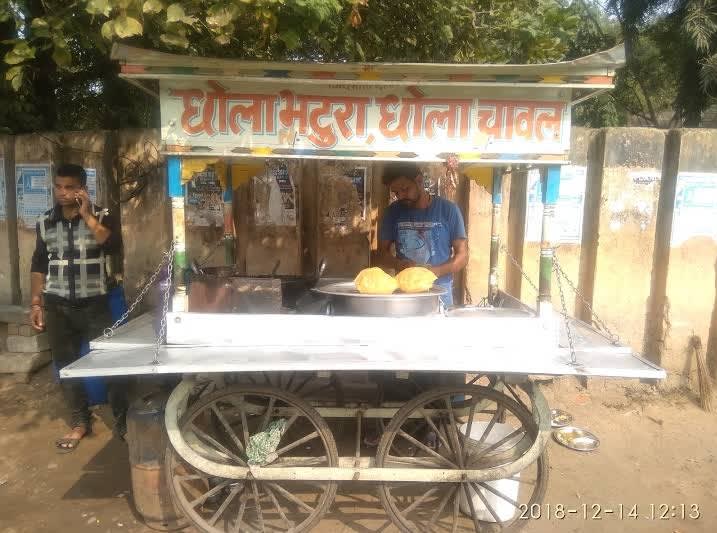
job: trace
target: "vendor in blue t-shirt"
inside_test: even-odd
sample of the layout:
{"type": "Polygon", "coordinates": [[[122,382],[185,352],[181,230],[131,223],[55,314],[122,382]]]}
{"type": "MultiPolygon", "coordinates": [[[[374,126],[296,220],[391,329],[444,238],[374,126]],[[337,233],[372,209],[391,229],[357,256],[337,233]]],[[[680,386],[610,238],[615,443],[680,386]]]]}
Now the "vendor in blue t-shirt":
{"type": "Polygon", "coordinates": [[[439,278],[435,283],[448,290],[442,298],[444,305],[449,306],[453,304],[452,289],[453,276],[467,266],[469,257],[467,239],[463,217],[457,205],[445,199],[430,195],[423,186],[423,176],[417,165],[412,163],[387,164],[383,177],[383,182],[397,198],[384,212],[379,234],[379,265],[385,268],[391,268],[398,272],[411,266],[426,266],[439,278]],[[396,257],[391,254],[391,245],[395,245],[396,257]]]}

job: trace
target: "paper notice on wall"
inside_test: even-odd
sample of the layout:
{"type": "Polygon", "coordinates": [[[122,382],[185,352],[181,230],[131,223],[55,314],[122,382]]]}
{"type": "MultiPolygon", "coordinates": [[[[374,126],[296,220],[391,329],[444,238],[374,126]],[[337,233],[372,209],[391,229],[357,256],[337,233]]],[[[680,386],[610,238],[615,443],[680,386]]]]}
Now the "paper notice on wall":
{"type": "Polygon", "coordinates": [[[296,226],[297,221],[296,210],[296,196],[295,187],[291,178],[288,165],[283,162],[269,162],[267,166],[267,172],[262,176],[255,176],[254,181],[255,224],[262,226],[296,226]]]}
{"type": "Polygon", "coordinates": [[[97,173],[96,169],[92,168],[84,168],[87,176],[87,181],[86,185],[90,199],[92,203],[97,204],[97,173]]]}
{"type": "Polygon", "coordinates": [[[680,246],[688,240],[695,237],[707,237],[717,241],[717,173],[690,173],[680,172],[677,178],[674,213],[673,218],[671,241],[673,247],[680,246]]]}
{"type": "MultiPolygon", "coordinates": [[[[586,182],[586,166],[561,166],[559,197],[556,205],[555,218],[555,243],[570,244],[580,244],[582,235],[582,228],[586,182]]],[[[539,168],[528,171],[527,196],[527,207],[525,237],[527,242],[540,242],[541,238],[543,209],[539,168]]]]}
{"type": "Polygon", "coordinates": [[[18,164],[16,168],[16,192],[18,217],[25,228],[35,228],[38,217],[45,213],[52,206],[51,168],[49,164],[30,165],[26,164],[18,164]]]}
{"type": "Polygon", "coordinates": [[[206,169],[205,171],[196,173],[191,181],[187,182],[186,190],[185,216],[188,225],[196,227],[223,227],[224,206],[220,181],[214,169],[206,169]]]}
{"type": "Polygon", "coordinates": [[[7,207],[6,188],[5,175],[4,158],[0,158],[0,220],[6,220],[7,216],[7,207]]]}

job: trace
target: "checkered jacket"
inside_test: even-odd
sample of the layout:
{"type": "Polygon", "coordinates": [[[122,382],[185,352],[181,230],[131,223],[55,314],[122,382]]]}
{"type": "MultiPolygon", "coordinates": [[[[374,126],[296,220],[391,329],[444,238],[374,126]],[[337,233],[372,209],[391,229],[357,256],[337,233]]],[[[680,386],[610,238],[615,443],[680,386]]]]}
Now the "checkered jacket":
{"type": "Polygon", "coordinates": [[[39,217],[36,227],[37,239],[32,261],[31,271],[46,274],[45,293],[60,297],[71,301],[107,294],[106,260],[108,255],[118,252],[121,246],[121,235],[116,218],[109,214],[108,210],[93,205],[92,209],[99,222],[112,231],[110,236],[103,245],[98,244],[93,234],[79,214],[70,221],[63,219],[61,206],[57,205],[39,217]]]}

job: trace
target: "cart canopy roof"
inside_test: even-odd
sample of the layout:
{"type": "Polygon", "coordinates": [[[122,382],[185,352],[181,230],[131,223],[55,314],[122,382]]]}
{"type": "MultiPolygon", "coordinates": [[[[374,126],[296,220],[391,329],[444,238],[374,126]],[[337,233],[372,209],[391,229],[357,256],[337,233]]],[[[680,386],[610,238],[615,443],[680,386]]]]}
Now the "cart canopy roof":
{"type": "Polygon", "coordinates": [[[121,63],[121,76],[160,99],[164,153],[222,156],[337,158],[343,159],[444,161],[454,153],[460,161],[490,164],[566,162],[570,144],[571,106],[612,87],[616,69],[625,64],[623,45],[572,61],[544,64],[513,65],[481,64],[351,63],[263,62],[183,56],[114,44],[111,57],[121,63]],[[144,80],[159,80],[159,89],[145,84],[144,80]]]}

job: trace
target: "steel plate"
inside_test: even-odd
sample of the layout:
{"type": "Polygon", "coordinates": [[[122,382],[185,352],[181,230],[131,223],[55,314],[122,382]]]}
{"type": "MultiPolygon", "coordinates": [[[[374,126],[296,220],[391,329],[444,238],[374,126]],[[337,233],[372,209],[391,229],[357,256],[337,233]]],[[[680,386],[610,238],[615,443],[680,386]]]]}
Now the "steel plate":
{"type": "Polygon", "coordinates": [[[573,420],[573,418],[571,414],[559,409],[551,409],[551,426],[554,428],[561,428],[569,425],[573,420]]]}
{"type": "Polygon", "coordinates": [[[594,434],[584,429],[572,426],[566,426],[553,431],[553,437],[558,443],[568,448],[578,451],[592,451],[598,448],[600,441],[594,434]]]}
{"type": "Polygon", "coordinates": [[[381,299],[410,299],[439,296],[446,293],[446,288],[433,286],[429,291],[421,293],[407,293],[397,292],[390,294],[362,294],[357,290],[353,281],[346,282],[334,283],[315,288],[314,291],[324,294],[338,296],[346,296],[362,298],[381,299]]]}

